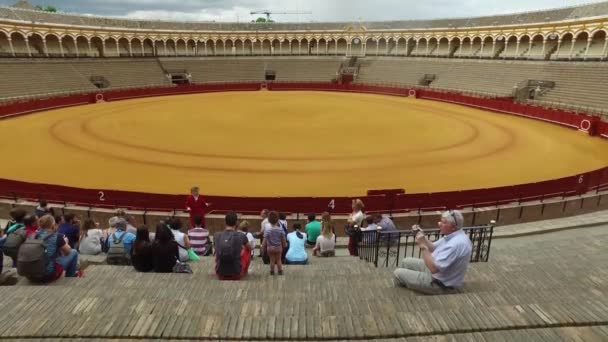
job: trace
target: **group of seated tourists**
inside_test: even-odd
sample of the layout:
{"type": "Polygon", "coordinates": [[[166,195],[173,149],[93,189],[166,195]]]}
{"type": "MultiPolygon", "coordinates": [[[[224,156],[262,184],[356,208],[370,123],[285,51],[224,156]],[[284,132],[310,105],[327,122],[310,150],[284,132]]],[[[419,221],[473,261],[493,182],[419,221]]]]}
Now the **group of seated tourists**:
{"type": "MultiPolygon", "coordinates": [[[[204,219],[197,215],[192,218],[190,230],[184,230],[182,220],[177,217],[171,217],[158,223],[153,233],[144,226],[136,227],[136,219],[120,210],[109,220],[107,229],[102,229],[98,223],[88,218],[82,221],[73,214],[54,215],[43,200],[32,214],[18,207],[10,211],[11,219],[4,229],[0,229],[0,274],[4,255],[10,257],[19,274],[34,282],[49,283],[63,276],[70,277],[82,276],[82,272],[78,269],[79,255],[104,255],[109,265],[130,265],[138,272],[179,273],[192,273],[186,262],[213,255],[215,259],[215,273],[220,280],[239,280],[248,275],[256,244],[256,237],[261,240],[260,252],[263,259],[269,266],[271,275],[283,275],[283,264],[296,265],[305,265],[309,263],[308,247],[312,249],[310,255],[322,257],[335,257],[336,239],[335,229],[330,213],[324,212],[319,221],[314,213],[308,214],[306,226],[294,222],[289,232],[286,215],[275,211],[263,210],[260,231],[252,234],[248,220],[240,221],[236,213],[232,212],[225,215],[225,228],[214,235],[212,240],[208,230],[203,227],[204,219]]],[[[427,294],[437,294],[455,290],[462,287],[472,252],[472,243],[462,229],[464,221],[462,213],[455,209],[443,213],[438,223],[442,238],[431,243],[422,229],[418,226],[411,227],[416,232],[415,241],[421,252],[421,258],[405,258],[394,272],[394,284],[427,294]]],[[[353,213],[349,216],[346,229],[362,232],[377,231],[398,233],[394,223],[390,218],[378,214],[365,216],[363,203],[356,199],[353,203],[353,213]]],[[[349,234],[349,252],[356,252],[359,241],[356,234],[349,234]]]]}

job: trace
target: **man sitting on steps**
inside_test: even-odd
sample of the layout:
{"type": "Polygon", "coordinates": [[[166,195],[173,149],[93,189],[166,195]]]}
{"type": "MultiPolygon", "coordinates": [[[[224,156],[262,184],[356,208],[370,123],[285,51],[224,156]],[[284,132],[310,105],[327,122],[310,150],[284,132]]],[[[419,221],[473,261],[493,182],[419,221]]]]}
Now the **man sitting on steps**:
{"type": "Polygon", "coordinates": [[[417,225],[412,228],[418,231],[416,235],[416,242],[421,251],[422,259],[406,258],[402,261],[401,268],[394,270],[394,285],[405,287],[426,294],[439,294],[451,291],[461,287],[469,264],[472,251],[472,244],[469,238],[462,229],[464,220],[462,214],[454,209],[442,214],[441,220],[438,224],[443,237],[433,243],[427,240],[426,235],[417,225]]]}

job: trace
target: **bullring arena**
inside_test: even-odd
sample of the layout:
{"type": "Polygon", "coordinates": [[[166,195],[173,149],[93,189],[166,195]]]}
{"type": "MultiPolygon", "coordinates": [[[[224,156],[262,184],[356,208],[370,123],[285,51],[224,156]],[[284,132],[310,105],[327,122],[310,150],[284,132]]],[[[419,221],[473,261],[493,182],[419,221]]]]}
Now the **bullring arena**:
{"type": "Polygon", "coordinates": [[[111,102],[48,111],[0,122],[0,134],[11,142],[33,134],[38,142],[18,148],[5,144],[0,153],[15,162],[3,168],[1,177],[30,182],[85,188],[180,194],[192,184],[201,184],[206,194],[218,196],[293,197],[364,196],[371,189],[405,189],[409,193],[424,193],[499,187],[556,179],[608,167],[608,142],[590,138],[581,132],[533,120],[502,115],[468,107],[413,98],[351,93],[286,91],[268,92],[252,91],[173,96],[111,102]],[[44,172],[29,166],[40,162],[37,150],[41,144],[54,154],[52,160],[44,162],[44,172]],[[84,172],[77,178],[64,170],[66,163],[84,172]],[[127,134],[116,134],[124,127],[129,127],[127,134]],[[128,170],[126,174],[107,170],[128,170]]]}
{"type": "MultiPolygon", "coordinates": [[[[284,212],[290,232],[296,222],[305,225],[307,214],[329,212],[334,223],[336,250],[334,258],[310,257],[307,266],[286,265],[284,276],[270,276],[261,258],[254,257],[246,278],[231,283],[217,280],[214,256],[188,261],[192,274],[139,273],[129,266],[107,265],[106,255],[78,255],[79,278],[63,277],[41,286],[18,274],[10,256],[3,257],[0,275],[0,340],[49,340],[338,341],[608,341],[608,252],[608,67],[608,1],[539,11],[477,17],[394,21],[229,23],[150,20],[51,12],[21,1],[11,7],[0,5],[0,229],[4,229],[14,209],[33,210],[45,199],[56,215],[74,214],[81,220],[91,219],[105,230],[116,215],[124,215],[154,233],[159,222],[177,218],[189,223],[185,202],[190,187],[198,185],[208,206],[205,227],[213,234],[225,228],[225,214],[234,210],[255,234],[263,224],[259,214],[262,208],[284,212]],[[392,275],[403,257],[424,258],[411,225],[420,225],[431,242],[442,236],[436,225],[446,210],[460,210],[472,250],[464,287],[432,297],[395,286],[392,275]],[[346,226],[354,199],[362,199],[366,215],[381,214],[396,225],[396,233],[378,229],[359,233],[355,256],[348,256],[346,226]]],[[[261,253],[259,238],[254,255],[261,253]]]]}

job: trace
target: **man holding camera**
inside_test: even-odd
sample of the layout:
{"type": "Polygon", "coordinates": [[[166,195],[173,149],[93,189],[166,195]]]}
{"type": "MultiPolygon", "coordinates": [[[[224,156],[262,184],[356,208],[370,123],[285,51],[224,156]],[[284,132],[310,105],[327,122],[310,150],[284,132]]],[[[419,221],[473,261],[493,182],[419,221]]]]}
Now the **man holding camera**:
{"type": "Polygon", "coordinates": [[[419,226],[412,227],[416,234],[416,243],[421,251],[421,259],[411,258],[405,258],[401,264],[401,268],[394,270],[394,285],[405,287],[426,294],[439,294],[455,290],[462,287],[472,252],[472,244],[469,238],[462,229],[464,220],[461,211],[451,210],[443,213],[438,224],[443,237],[432,244],[419,226]]]}

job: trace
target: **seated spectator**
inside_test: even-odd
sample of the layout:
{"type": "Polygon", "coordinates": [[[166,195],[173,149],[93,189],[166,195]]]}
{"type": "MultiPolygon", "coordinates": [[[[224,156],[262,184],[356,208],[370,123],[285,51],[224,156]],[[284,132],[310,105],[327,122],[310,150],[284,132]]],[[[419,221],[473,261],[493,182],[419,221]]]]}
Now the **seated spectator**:
{"type": "Polygon", "coordinates": [[[74,214],[73,213],[69,213],[64,215],[64,223],[59,225],[58,232],[64,235],[68,238],[69,244],[72,249],[77,249],[80,238],[80,229],[78,225],[79,223],[74,214]]]}
{"type": "Polygon", "coordinates": [[[113,234],[108,236],[106,240],[107,251],[107,263],[113,265],[131,265],[130,257],[132,245],[136,237],[135,235],[126,232],[127,222],[123,219],[119,219],[115,224],[116,230],[113,234]]]}
{"type": "Polygon", "coordinates": [[[269,213],[268,220],[271,226],[271,227],[265,230],[264,235],[264,240],[262,248],[269,257],[270,265],[270,274],[275,275],[275,265],[279,275],[283,275],[282,264],[282,257],[283,251],[286,247],[286,240],[284,231],[279,225],[279,216],[277,212],[273,211],[269,213]]]}
{"type": "Polygon", "coordinates": [[[239,231],[246,235],[247,238],[249,242],[251,249],[251,253],[252,257],[254,256],[255,246],[256,246],[256,242],[255,238],[252,233],[249,232],[249,222],[247,221],[243,221],[239,224],[238,228],[238,232],[239,231]]]}
{"type": "Polygon", "coordinates": [[[42,199],[41,199],[38,206],[36,207],[35,211],[35,215],[39,218],[45,215],[49,214],[54,216],[54,212],[53,209],[48,207],[48,204],[46,200],[42,199]]]}
{"type": "MultiPolygon", "coordinates": [[[[335,251],[336,239],[335,235],[332,230],[333,226],[330,224],[323,224],[321,233],[317,239],[315,247],[313,249],[313,255],[318,256],[327,257],[331,257],[335,256],[335,251]]],[[[331,222],[331,220],[328,213],[324,213],[324,221],[331,222]]]]}
{"type": "Polygon", "coordinates": [[[169,219],[167,224],[169,228],[173,234],[175,240],[179,247],[179,260],[182,262],[186,262],[189,260],[188,249],[191,247],[189,239],[187,235],[181,231],[183,224],[181,220],[176,217],[169,219]]]}
{"type": "Polygon", "coordinates": [[[377,226],[381,227],[383,232],[386,232],[397,231],[397,229],[393,221],[390,217],[386,216],[382,216],[381,214],[376,214],[372,217],[374,217],[374,222],[377,226]]]}
{"type": "Polygon", "coordinates": [[[137,224],[134,216],[130,215],[126,215],[125,218],[126,222],[127,220],[127,225],[126,232],[136,235],[138,230],[136,227],[136,223],[137,224]]]}
{"type": "Polygon", "coordinates": [[[302,233],[301,228],[301,224],[295,222],[293,226],[293,231],[287,235],[288,249],[286,256],[286,264],[293,265],[306,265],[308,262],[308,255],[305,248],[306,234],[302,233]]]}
{"type": "Polygon", "coordinates": [[[282,228],[286,236],[289,232],[288,231],[288,225],[287,218],[286,214],[281,212],[280,214],[279,212],[279,227],[282,228]]]}
{"type": "Polygon", "coordinates": [[[55,220],[52,215],[45,215],[40,220],[40,228],[34,238],[39,239],[46,240],[46,247],[45,252],[46,264],[44,273],[39,275],[35,275],[28,271],[26,267],[18,266],[19,274],[30,273],[26,277],[32,281],[49,283],[56,280],[62,276],[64,270],[66,277],[77,277],[78,253],[69,246],[67,237],[61,233],[57,232],[55,220]]]}
{"type": "Polygon", "coordinates": [[[194,227],[188,231],[188,238],[191,246],[195,253],[200,256],[208,256],[212,250],[209,237],[209,231],[202,227],[202,217],[198,215],[194,217],[194,227]]]}
{"type": "Polygon", "coordinates": [[[311,247],[315,246],[317,237],[320,235],[321,231],[321,224],[320,222],[316,220],[316,217],[314,213],[310,213],[309,215],[308,213],[308,222],[305,226],[305,230],[307,237],[306,244],[310,247],[311,247]]]}
{"type": "Polygon", "coordinates": [[[39,228],[39,224],[38,217],[34,215],[26,215],[24,219],[23,220],[23,224],[25,225],[24,229],[26,234],[26,238],[30,237],[35,235],[39,228]]]}
{"type": "Polygon", "coordinates": [[[155,240],[152,246],[152,257],[154,269],[154,272],[159,273],[172,273],[175,265],[179,259],[179,247],[175,240],[172,232],[166,225],[162,223],[156,226],[156,231],[155,240]]]}
{"type": "Polygon", "coordinates": [[[218,279],[223,280],[239,280],[247,275],[248,270],[251,259],[251,247],[246,236],[240,232],[235,230],[238,219],[236,213],[231,212],[226,215],[225,220],[226,228],[222,231],[215,234],[213,240],[215,249],[216,263],[215,269],[218,279]]]}
{"type": "Polygon", "coordinates": [[[131,252],[131,262],[135,269],[139,272],[151,272],[154,268],[154,262],[153,249],[152,245],[150,241],[150,235],[149,231],[147,227],[140,227],[137,231],[135,240],[132,247],[131,252]]]}
{"type": "Polygon", "coordinates": [[[6,235],[7,234],[11,233],[17,229],[22,228],[25,226],[23,222],[24,219],[27,214],[28,213],[24,210],[20,208],[15,208],[10,211],[11,220],[7,223],[5,230],[6,235]]]}
{"type": "Polygon", "coordinates": [[[369,216],[366,217],[364,221],[364,227],[360,229],[362,230],[360,231],[376,231],[378,227],[374,220],[374,216],[369,215],[369,216]]]}
{"type": "Polygon", "coordinates": [[[79,246],[79,250],[80,254],[87,255],[97,255],[102,253],[102,246],[105,242],[105,238],[102,230],[98,228],[98,224],[91,219],[87,219],[83,222],[82,231],[82,236],[80,240],[79,246]]]}
{"type": "Polygon", "coordinates": [[[11,211],[12,222],[7,225],[7,233],[5,234],[0,242],[2,249],[2,253],[12,258],[13,262],[13,267],[17,266],[17,260],[20,247],[28,237],[34,236],[38,228],[38,220],[36,216],[32,215],[22,215],[26,212],[18,208],[11,211]]]}
{"type": "Polygon", "coordinates": [[[472,244],[469,238],[462,229],[464,220],[462,214],[454,209],[443,213],[439,223],[440,233],[445,236],[433,243],[427,240],[426,235],[417,225],[412,228],[418,231],[416,235],[416,242],[421,251],[421,259],[411,258],[406,258],[401,262],[401,268],[394,270],[394,285],[405,287],[426,294],[439,294],[459,288],[463,285],[466,272],[469,264],[472,251],[472,244]]]}

